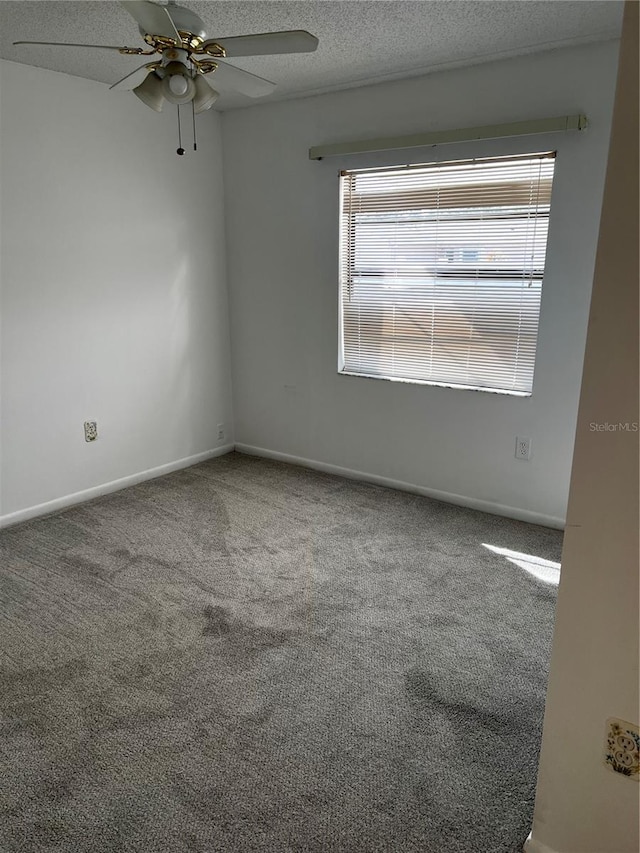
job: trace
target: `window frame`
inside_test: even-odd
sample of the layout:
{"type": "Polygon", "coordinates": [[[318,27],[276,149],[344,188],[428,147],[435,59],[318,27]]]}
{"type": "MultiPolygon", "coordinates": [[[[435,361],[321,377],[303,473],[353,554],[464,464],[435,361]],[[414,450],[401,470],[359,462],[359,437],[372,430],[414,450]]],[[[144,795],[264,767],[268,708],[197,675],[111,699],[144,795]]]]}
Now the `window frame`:
{"type": "Polygon", "coordinates": [[[495,144],[471,143],[454,143],[455,151],[451,150],[451,144],[436,146],[443,149],[441,157],[433,158],[433,148],[429,148],[427,158],[423,150],[414,149],[410,158],[406,152],[399,152],[397,158],[391,158],[388,151],[371,153],[359,157],[360,162],[355,164],[350,159],[338,173],[338,316],[338,356],[337,375],[354,379],[371,379],[399,383],[404,385],[443,388],[460,391],[474,391],[514,398],[531,398],[534,392],[539,353],[540,331],[544,315],[543,308],[544,282],[547,278],[554,192],[556,184],[555,178],[559,156],[558,145],[544,145],[544,135],[541,135],[541,145],[522,144],[523,140],[514,139],[513,150],[507,150],[512,147],[502,139],[501,151],[496,151],[495,144]],[[548,236],[545,246],[544,264],[540,278],[540,294],[538,306],[535,354],[533,358],[532,381],[530,390],[513,389],[460,383],[452,380],[427,379],[366,373],[345,369],[345,328],[342,271],[344,247],[342,237],[346,213],[343,208],[342,191],[342,177],[344,173],[390,170],[408,168],[433,167],[464,162],[502,160],[507,161],[539,157],[553,159],[554,163],[548,214],[548,236]],[[472,145],[475,150],[465,152],[472,145]]]}

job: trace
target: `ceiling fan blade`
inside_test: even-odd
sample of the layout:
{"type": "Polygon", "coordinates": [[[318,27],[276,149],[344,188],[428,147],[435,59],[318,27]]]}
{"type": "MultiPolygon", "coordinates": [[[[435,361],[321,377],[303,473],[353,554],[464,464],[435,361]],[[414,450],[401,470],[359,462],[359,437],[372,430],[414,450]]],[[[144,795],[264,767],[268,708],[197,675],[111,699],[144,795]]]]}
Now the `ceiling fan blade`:
{"type": "Polygon", "coordinates": [[[121,51],[138,50],[126,47],[87,44],[71,43],[48,42],[34,41],[17,41],[12,43],[15,45],[33,45],[54,46],[73,47],[92,48],[121,51]]]}
{"type": "Polygon", "coordinates": [[[131,91],[143,82],[149,72],[149,64],[147,63],[134,70],[108,88],[111,90],[124,91],[131,91]]]}
{"type": "Polygon", "coordinates": [[[168,8],[146,0],[121,0],[121,4],[137,22],[141,28],[147,34],[162,36],[176,40],[181,44],[181,39],[170,15],[168,8]]]}
{"type": "Polygon", "coordinates": [[[224,48],[227,58],[246,56],[251,56],[294,53],[303,53],[315,51],[318,45],[318,39],[307,31],[301,30],[289,30],[291,31],[274,32],[215,39],[209,40],[203,44],[200,50],[205,50],[207,45],[218,44],[224,48]]]}
{"type": "Polygon", "coordinates": [[[225,90],[231,90],[253,98],[262,97],[270,94],[276,89],[276,84],[244,70],[216,59],[218,67],[213,74],[213,85],[216,89],[225,90]]]}

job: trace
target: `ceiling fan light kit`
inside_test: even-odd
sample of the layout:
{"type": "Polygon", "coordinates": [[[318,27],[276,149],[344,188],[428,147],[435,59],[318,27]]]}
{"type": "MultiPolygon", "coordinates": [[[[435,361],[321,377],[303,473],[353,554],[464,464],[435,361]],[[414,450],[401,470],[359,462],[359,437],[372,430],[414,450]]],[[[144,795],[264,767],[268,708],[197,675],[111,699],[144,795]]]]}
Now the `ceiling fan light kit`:
{"type": "Polygon", "coordinates": [[[192,74],[186,63],[184,65],[182,61],[170,61],[163,69],[164,75],[161,83],[162,93],[168,102],[175,104],[182,104],[190,102],[195,95],[196,89],[192,74]]]}
{"type": "Polygon", "coordinates": [[[194,81],[195,85],[195,94],[193,99],[194,109],[196,114],[201,113],[211,108],[219,96],[219,92],[213,89],[201,76],[197,76],[194,81]]]}
{"type": "Polygon", "coordinates": [[[161,112],[163,108],[165,100],[162,88],[162,81],[153,71],[147,75],[142,83],[132,90],[135,95],[145,104],[157,112],[161,112]]]}
{"type": "MultiPolygon", "coordinates": [[[[178,106],[191,102],[194,119],[194,147],[195,151],[195,115],[210,109],[221,94],[204,80],[203,75],[217,72],[216,85],[254,98],[270,94],[275,88],[275,84],[226,62],[228,56],[235,57],[314,52],[319,39],[304,30],[295,30],[210,39],[203,21],[192,11],[169,1],[169,5],[161,5],[150,0],[123,0],[121,4],[136,21],[147,48],[18,41],[13,44],[40,45],[114,50],[125,55],[151,56],[159,53],[162,60],[142,65],[109,88],[121,91],[131,91],[145,104],[156,112],[162,112],[165,100],[178,106]]],[[[185,153],[180,141],[179,154],[185,153]]]]}

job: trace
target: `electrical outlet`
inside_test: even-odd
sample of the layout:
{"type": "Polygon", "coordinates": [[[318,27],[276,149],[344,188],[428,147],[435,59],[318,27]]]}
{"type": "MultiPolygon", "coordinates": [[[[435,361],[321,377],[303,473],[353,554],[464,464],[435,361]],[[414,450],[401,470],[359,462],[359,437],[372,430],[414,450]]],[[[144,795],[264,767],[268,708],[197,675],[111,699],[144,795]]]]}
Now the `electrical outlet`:
{"type": "Polygon", "coordinates": [[[84,434],[86,442],[92,442],[96,440],[98,436],[97,425],[97,421],[84,421],[84,434]]]}
{"type": "Polygon", "coordinates": [[[217,427],[217,440],[222,442],[225,438],[225,429],[224,424],[218,424],[217,427]]]}
{"type": "Polygon", "coordinates": [[[531,454],[531,440],[529,437],[519,436],[516,439],[515,459],[529,461],[531,454]]]}
{"type": "Polygon", "coordinates": [[[607,735],[604,762],[612,771],[634,779],[640,782],[640,764],[639,760],[640,740],[639,728],[631,723],[611,717],[607,722],[607,735]]]}

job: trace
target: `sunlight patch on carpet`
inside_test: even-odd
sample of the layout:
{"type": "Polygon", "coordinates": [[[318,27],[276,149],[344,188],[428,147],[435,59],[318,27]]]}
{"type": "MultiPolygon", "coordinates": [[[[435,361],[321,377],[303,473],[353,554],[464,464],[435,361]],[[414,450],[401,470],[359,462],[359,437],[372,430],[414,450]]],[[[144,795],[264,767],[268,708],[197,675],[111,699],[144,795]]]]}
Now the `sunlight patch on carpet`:
{"type": "Polygon", "coordinates": [[[558,585],[560,577],[561,564],[532,555],[522,553],[484,543],[482,545],[493,553],[503,556],[510,562],[518,566],[541,581],[550,584],[558,585]]]}

